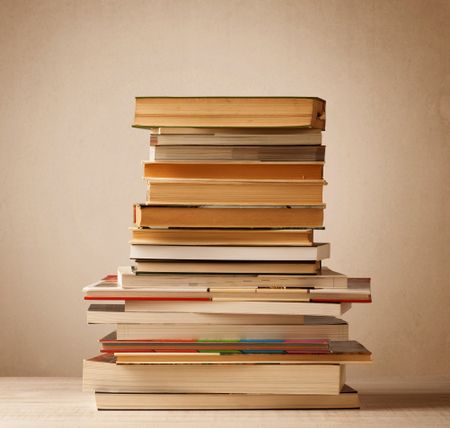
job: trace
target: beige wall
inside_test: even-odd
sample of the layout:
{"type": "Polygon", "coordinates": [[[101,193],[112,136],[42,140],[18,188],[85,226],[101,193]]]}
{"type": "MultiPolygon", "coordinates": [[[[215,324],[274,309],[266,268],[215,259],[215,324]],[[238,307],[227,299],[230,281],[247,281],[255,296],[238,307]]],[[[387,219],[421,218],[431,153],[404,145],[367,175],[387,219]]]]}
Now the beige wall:
{"type": "Polygon", "coordinates": [[[351,370],[351,378],[449,374],[450,233],[449,222],[450,157],[449,124],[450,118],[449,3],[445,1],[92,1],[2,1],[0,13],[1,90],[0,151],[0,244],[1,286],[0,373],[4,375],[80,375],[82,358],[96,353],[98,337],[110,329],[86,325],[81,287],[127,263],[128,241],[132,202],[144,200],[141,162],[147,155],[147,132],[130,128],[135,95],[315,95],[327,99],[327,191],[326,229],[318,238],[332,242],[330,267],[348,274],[373,277],[373,305],[356,305],[348,316],[353,336],[375,352],[375,365],[351,370]]]}

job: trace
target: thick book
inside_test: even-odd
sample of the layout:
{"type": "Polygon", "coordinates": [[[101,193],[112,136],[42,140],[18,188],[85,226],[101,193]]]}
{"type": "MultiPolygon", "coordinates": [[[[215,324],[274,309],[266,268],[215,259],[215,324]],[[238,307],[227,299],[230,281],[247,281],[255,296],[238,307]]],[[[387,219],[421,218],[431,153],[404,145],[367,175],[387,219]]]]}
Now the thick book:
{"type": "Polygon", "coordinates": [[[325,101],[315,97],[137,97],[136,102],[134,126],[146,128],[163,127],[242,127],[246,128],[281,127],[297,127],[325,129],[325,101]]]}
{"type": "Polygon", "coordinates": [[[212,229],[190,228],[178,228],[174,229],[168,228],[136,228],[131,228],[132,238],[130,243],[135,244],[168,245],[237,245],[260,246],[309,246],[313,244],[313,229],[287,229],[283,230],[275,229],[212,229]]]}
{"type": "Polygon", "coordinates": [[[125,311],[150,312],[168,312],[218,314],[249,314],[272,315],[303,315],[332,316],[337,317],[341,316],[350,309],[352,303],[325,303],[299,302],[243,301],[183,301],[125,300],[125,311]]]}
{"type": "Polygon", "coordinates": [[[210,163],[217,162],[226,162],[230,163],[246,161],[247,162],[277,162],[281,163],[288,162],[298,162],[325,161],[325,146],[314,146],[310,145],[302,146],[292,145],[294,146],[284,145],[270,146],[257,145],[253,146],[247,145],[239,146],[235,145],[231,146],[223,145],[194,145],[190,146],[178,145],[159,145],[150,147],[150,152],[149,159],[158,162],[193,162],[206,161],[210,163]]]}
{"type": "Polygon", "coordinates": [[[219,151],[221,146],[249,147],[256,146],[262,147],[293,146],[295,151],[297,147],[306,146],[319,146],[322,142],[322,134],[320,129],[290,128],[195,128],[166,127],[162,128],[154,128],[150,129],[150,146],[181,146],[185,147],[200,146],[206,147],[215,146],[219,151]]]}
{"type": "Polygon", "coordinates": [[[147,203],[158,205],[170,204],[179,205],[264,205],[272,206],[287,205],[317,205],[323,203],[323,188],[326,183],[323,179],[293,180],[286,181],[278,180],[224,180],[192,179],[154,179],[147,179],[147,203]]]}
{"type": "Polygon", "coordinates": [[[280,206],[276,207],[264,206],[216,206],[212,205],[200,206],[187,206],[134,204],[134,224],[139,227],[150,227],[225,228],[323,228],[324,205],[304,206],[300,207],[292,206],[280,206]]]}
{"type": "Polygon", "coordinates": [[[162,365],[118,365],[114,356],[107,354],[103,354],[83,361],[83,391],[124,392],[189,393],[212,393],[311,394],[325,394],[334,395],[338,394],[345,382],[345,366],[337,364],[269,364],[239,365],[207,364],[196,365],[192,364],[162,365]]]}
{"type": "Polygon", "coordinates": [[[232,180],[264,181],[277,180],[319,180],[323,178],[323,162],[283,163],[248,163],[244,162],[238,163],[178,163],[144,162],[144,178],[149,179],[177,179],[232,180]]]}
{"type": "Polygon", "coordinates": [[[217,260],[242,261],[320,261],[330,256],[330,243],[318,243],[311,246],[265,246],[261,247],[249,246],[191,246],[161,245],[130,244],[130,258],[137,260],[144,260],[148,259],[153,260],[165,259],[174,260],[217,260]]]}
{"type": "Polygon", "coordinates": [[[95,392],[96,407],[100,410],[227,410],[241,410],[274,409],[284,410],[291,409],[358,409],[360,405],[358,392],[345,384],[339,394],[333,395],[287,394],[183,394],[165,393],[161,394],[153,393],[119,393],[95,392]]]}

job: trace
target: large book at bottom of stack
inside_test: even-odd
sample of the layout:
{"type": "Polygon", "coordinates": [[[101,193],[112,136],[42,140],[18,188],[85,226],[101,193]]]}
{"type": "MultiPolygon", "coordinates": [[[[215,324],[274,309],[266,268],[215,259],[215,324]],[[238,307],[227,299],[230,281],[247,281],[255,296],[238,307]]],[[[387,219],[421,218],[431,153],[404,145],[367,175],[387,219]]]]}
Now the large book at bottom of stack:
{"type": "Polygon", "coordinates": [[[97,409],[102,410],[153,410],[176,409],[200,409],[204,410],[233,409],[358,409],[360,405],[358,392],[345,384],[338,395],[319,395],[305,394],[301,395],[279,394],[215,394],[159,393],[119,393],[97,392],[95,394],[97,409]]]}

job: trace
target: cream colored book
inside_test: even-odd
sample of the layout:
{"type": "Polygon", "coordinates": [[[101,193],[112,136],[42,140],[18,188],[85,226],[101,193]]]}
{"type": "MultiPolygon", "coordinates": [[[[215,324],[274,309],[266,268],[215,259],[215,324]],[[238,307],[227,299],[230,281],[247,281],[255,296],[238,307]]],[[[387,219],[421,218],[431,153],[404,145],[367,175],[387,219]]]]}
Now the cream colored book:
{"type": "Polygon", "coordinates": [[[350,309],[352,303],[323,303],[301,302],[250,302],[228,301],[159,301],[137,300],[127,300],[125,303],[125,312],[169,312],[217,314],[249,314],[272,315],[304,315],[327,316],[333,316],[337,317],[341,316],[350,309]]]}
{"type": "Polygon", "coordinates": [[[226,410],[239,409],[243,410],[272,409],[358,409],[360,405],[358,392],[345,384],[340,393],[335,395],[286,394],[180,394],[168,393],[164,394],[130,393],[113,393],[95,392],[96,407],[100,410],[191,410],[195,409],[202,410],[226,410]]]}
{"type": "Polygon", "coordinates": [[[109,392],[184,393],[233,393],[268,394],[316,394],[338,395],[345,381],[345,366],[337,364],[305,364],[231,365],[209,364],[196,365],[190,364],[164,365],[117,365],[114,356],[103,354],[84,361],[83,366],[83,391],[91,390],[109,392]]]}
{"type": "Polygon", "coordinates": [[[136,102],[134,126],[146,128],[169,127],[241,127],[245,128],[298,127],[325,129],[325,101],[315,97],[137,97],[136,102]]]}
{"type": "MultiPolygon", "coordinates": [[[[246,275],[220,274],[213,275],[213,274],[169,274],[148,273],[142,272],[132,277],[128,274],[124,279],[123,288],[128,290],[135,289],[170,286],[171,287],[187,287],[191,290],[195,288],[211,288],[218,289],[223,288],[230,289],[234,288],[239,289],[245,288],[254,289],[261,287],[278,289],[303,288],[324,288],[328,289],[333,288],[347,288],[336,281],[336,286],[330,278],[330,285],[328,286],[326,281],[314,281],[315,276],[308,275],[311,279],[300,277],[297,275],[258,275],[250,274],[246,275]]],[[[93,287],[90,292],[94,292],[93,287]]]]}
{"type": "Polygon", "coordinates": [[[279,180],[266,181],[262,180],[216,180],[158,179],[147,179],[148,186],[147,191],[147,203],[159,205],[169,204],[182,205],[265,205],[269,206],[290,205],[317,205],[323,203],[323,188],[326,182],[321,179],[283,181],[279,180]]]}
{"type": "Polygon", "coordinates": [[[181,260],[219,260],[244,261],[319,261],[330,257],[330,243],[318,243],[311,246],[264,246],[260,247],[248,246],[190,246],[134,244],[130,244],[130,258],[141,260],[149,259],[153,260],[158,259],[181,260]]]}

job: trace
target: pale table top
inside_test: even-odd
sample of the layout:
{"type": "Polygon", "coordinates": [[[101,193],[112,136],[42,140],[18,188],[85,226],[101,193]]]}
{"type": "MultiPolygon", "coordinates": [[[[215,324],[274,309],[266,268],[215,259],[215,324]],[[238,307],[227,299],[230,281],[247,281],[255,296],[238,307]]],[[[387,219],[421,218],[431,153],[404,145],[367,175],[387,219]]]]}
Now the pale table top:
{"type": "Polygon", "coordinates": [[[109,427],[137,427],[150,426],[154,428],[160,427],[191,428],[222,428],[255,427],[262,428],[313,427],[450,427],[450,379],[434,378],[420,381],[420,387],[417,382],[393,380],[357,382],[351,384],[361,392],[362,410],[319,410],[281,411],[277,410],[203,411],[96,411],[93,394],[82,392],[80,378],[27,378],[0,378],[0,427],[109,427]]]}

